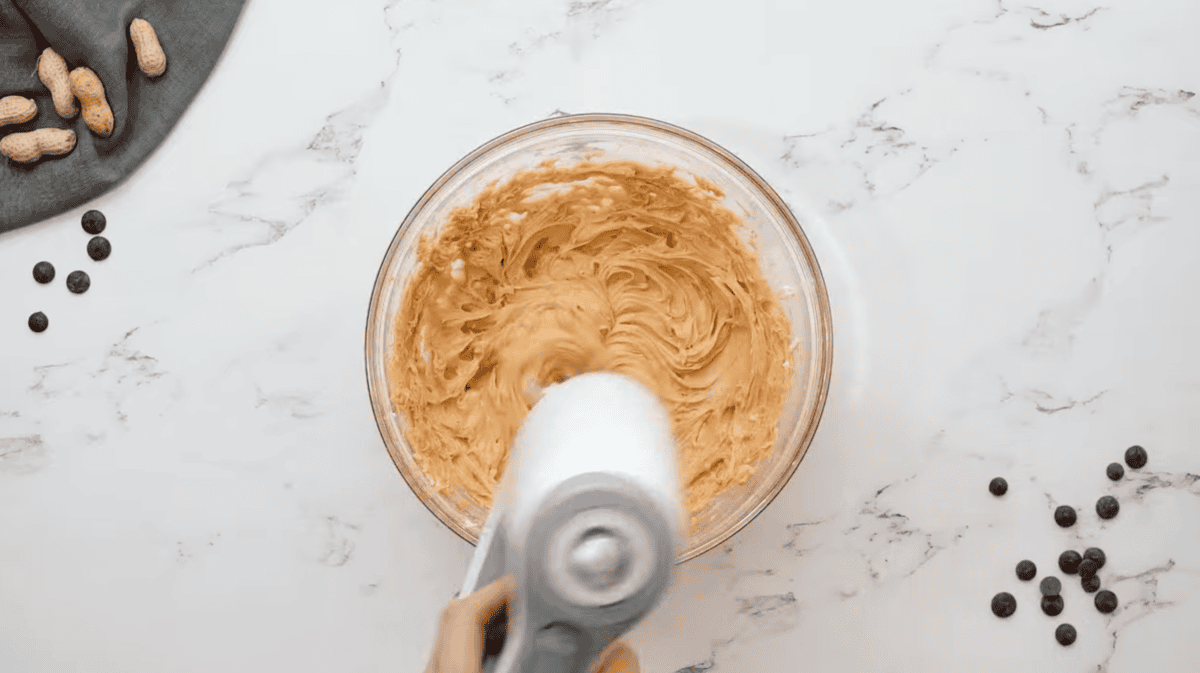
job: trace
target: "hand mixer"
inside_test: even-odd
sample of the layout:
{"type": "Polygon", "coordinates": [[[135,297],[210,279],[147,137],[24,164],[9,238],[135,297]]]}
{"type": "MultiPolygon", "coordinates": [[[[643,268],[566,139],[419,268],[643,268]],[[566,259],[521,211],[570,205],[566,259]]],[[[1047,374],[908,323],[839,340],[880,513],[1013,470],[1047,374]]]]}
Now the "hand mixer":
{"type": "Polygon", "coordinates": [[[683,530],[683,508],[677,452],[666,407],[654,393],[636,380],[614,372],[586,373],[547,388],[528,414],[512,445],[500,486],[459,594],[463,597],[505,575],[513,576],[517,588],[509,609],[508,629],[499,656],[484,658],[484,673],[585,673],[605,648],[653,608],[669,583],[683,530]]]}

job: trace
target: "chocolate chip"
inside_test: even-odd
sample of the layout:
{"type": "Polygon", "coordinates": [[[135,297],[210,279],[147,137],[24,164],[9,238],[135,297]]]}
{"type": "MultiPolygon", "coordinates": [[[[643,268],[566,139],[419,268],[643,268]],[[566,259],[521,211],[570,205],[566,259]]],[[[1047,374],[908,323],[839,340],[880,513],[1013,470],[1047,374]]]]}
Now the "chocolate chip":
{"type": "Polygon", "coordinates": [[[1124,475],[1124,467],[1119,463],[1114,462],[1107,465],[1106,474],[1110,480],[1117,481],[1121,479],[1124,475]]]}
{"type": "Polygon", "coordinates": [[[1093,559],[1084,559],[1079,565],[1078,570],[1080,577],[1083,578],[1095,577],[1098,569],[1098,565],[1093,559]]]}
{"type": "Polygon", "coordinates": [[[1037,570],[1035,564],[1029,560],[1021,560],[1016,567],[1016,574],[1019,579],[1023,581],[1028,581],[1032,579],[1036,576],[1037,570]]]}
{"type": "Polygon", "coordinates": [[[100,261],[106,259],[111,253],[111,244],[105,237],[99,236],[95,236],[87,243],[87,253],[93,260],[100,261]]]}
{"type": "Polygon", "coordinates": [[[1057,627],[1055,633],[1056,640],[1063,646],[1069,646],[1075,642],[1077,635],[1076,629],[1072,625],[1063,623],[1057,627]]]}
{"type": "Polygon", "coordinates": [[[1125,453],[1125,461],[1128,466],[1134,469],[1140,469],[1147,463],[1148,455],[1145,449],[1139,445],[1133,445],[1125,453]]]}
{"type": "Polygon", "coordinates": [[[1076,511],[1070,506],[1063,505],[1056,508],[1054,516],[1055,520],[1058,525],[1065,528],[1074,525],[1076,521],[1076,511]]]}
{"type": "Polygon", "coordinates": [[[90,286],[90,277],[83,271],[78,270],[70,273],[67,278],[66,283],[69,290],[73,293],[80,294],[86,292],[90,286]]]}
{"type": "Polygon", "coordinates": [[[1052,616],[1056,616],[1062,612],[1064,608],[1064,601],[1060,595],[1048,595],[1041,598],[1041,608],[1045,614],[1052,616]]]}
{"type": "Polygon", "coordinates": [[[1075,574],[1078,570],[1083,557],[1077,552],[1073,550],[1067,550],[1062,553],[1058,560],[1058,565],[1061,571],[1067,574],[1075,574]]]}
{"type": "Polygon", "coordinates": [[[1011,616],[1016,611],[1016,601],[1014,596],[1007,592],[1002,592],[995,595],[991,603],[991,609],[996,616],[1004,618],[1011,616]]]}
{"type": "Polygon", "coordinates": [[[1118,513],[1120,508],[1117,500],[1112,496],[1103,496],[1096,502],[1096,513],[1103,519],[1113,519],[1118,513]]]}
{"type": "Polygon", "coordinates": [[[1006,480],[1001,477],[997,477],[992,479],[989,485],[989,489],[992,494],[997,497],[1002,496],[1007,492],[1008,486],[1006,480]]]}
{"type": "Polygon", "coordinates": [[[1081,579],[1081,586],[1086,593],[1094,593],[1100,588],[1101,582],[1098,576],[1093,575],[1093,576],[1081,579]]]}
{"type": "Polygon", "coordinates": [[[55,269],[53,265],[47,261],[40,261],[33,268],[33,277],[38,283],[45,284],[51,282],[55,276],[55,269]]]}
{"type": "Polygon", "coordinates": [[[1110,613],[1114,611],[1119,603],[1114,593],[1108,590],[1101,590],[1096,595],[1094,602],[1097,609],[1102,613],[1110,613]]]}
{"type": "Polygon", "coordinates": [[[88,233],[94,235],[100,234],[106,228],[106,218],[103,213],[97,210],[89,210],[82,215],[81,222],[83,229],[88,233]]]}
{"type": "Polygon", "coordinates": [[[1039,587],[1041,593],[1046,596],[1060,595],[1062,586],[1061,581],[1057,578],[1052,576],[1048,576],[1041,581],[1039,587]]]}
{"type": "Polygon", "coordinates": [[[1100,548],[1092,547],[1086,549],[1082,558],[1094,560],[1097,564],[1097,569],[1102,568],[1106,562],[1106,555],[1100,548]]]}
{"type": "Polygon", "coordinates": [[[49,323],[47,316],[41,311],[31,314],[28,320],[28,326],[32,331],[40,333],[47,329],[49,323]]]}

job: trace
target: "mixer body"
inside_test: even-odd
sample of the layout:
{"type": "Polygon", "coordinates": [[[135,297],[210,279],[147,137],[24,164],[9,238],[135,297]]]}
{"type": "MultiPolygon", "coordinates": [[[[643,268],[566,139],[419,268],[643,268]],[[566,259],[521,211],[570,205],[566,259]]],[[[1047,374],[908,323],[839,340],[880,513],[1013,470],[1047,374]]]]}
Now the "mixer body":
{"type": "Polygon", "coordinates": [[[484,673],[585,673],[604,649],[657,605],[670,580],[684,525],[678,456],[666,408],[653,392],[629,376],[606,372],[583,374],[547,388],[530,412],[513,443],[499,491],[459,595],[468,594],[502,576],[511,575],[516,580],[517,594],[509,607],[508,628],[500,655],[484,660],[484,673]]]}

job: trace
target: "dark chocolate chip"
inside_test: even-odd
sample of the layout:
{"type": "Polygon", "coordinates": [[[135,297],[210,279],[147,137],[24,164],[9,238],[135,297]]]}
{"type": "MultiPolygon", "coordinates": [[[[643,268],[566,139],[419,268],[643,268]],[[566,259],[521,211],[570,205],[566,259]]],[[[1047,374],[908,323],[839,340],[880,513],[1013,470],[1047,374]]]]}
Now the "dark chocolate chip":
{"type": "Polygon", "coordinates": [[[94,235],[100,234],[106,228],[106,217],[99,210],[89,210],[82,215],[81,222],[83,229],[88,233],[94,235]]]}
{"type": "Polygon", "coordinates": [[[1124,475],[1124,467],[1119,463],[1114,462],[1108,465],[1106,472],[1107,475],[1110,480],[1117,481],[1121,479],[1124,475]]]}
{"type": "Polygon", "coordinates": [[[1119,603],[1114,593],[1109,590],[1101,590],[1096,595],[1094,602],[1097,609],[1102,613],[1110,613],[1114,611],[1119,603]]]}
{"type": "Polygon", "coordinates": [[[45,284],[51,282],[55,276],[55,268],[49,261],[40,261],[33,268],[33,278],[39,283],[45,284]]]}
{"type": "Polygon", "coordinates": [[[1041,581],[1039,587],[1041,593],[1045,596],[1060,595],[1062,586],[1061,581],[1057,578],[1052,576],[1048,576],[1041,581]]]}
{"type": "Polygon", "coordinates": [[[1077,637],[1077,633],[1075,628],[1072,625],[1064,623],[1057,627],[1055,633],[1056,640],[1063,646],[1068,646],[1074,643],[1077,637]]]}
{"type": "Polygon", "coordinates": [[[1098,565],[1093,559],[1084,559],[1078,567],[1078,571],[1081,578],[1095,577],[1098,569],[1098,565]]]}
{"type": "Polygon", "coordinates": [[[1077,517],[1075,510],[1071,507],[1066,505],[1061,505],[1055,511],[1054,516],[1056,523],[1060,526],[1065,528],[1074,525],[1077,517]]]}
{"type": "Polygon", "coordinates": [[[78,270],[70,273],[67,278],[66,283],[69,290],[73,293],[80,294],[86,292],[90,286],[90,277],[83,271],[78,270]]]}
{"type": "Polygon", "coordinates": [[[1001,477],[997,477],[992,479],[989,485],[989,489],[992,494],[997,497],[1002,496],[1007,492],[1008,486],[1006,480],[1001,477]]]}
{"type": "Polygon", "coordinates": [[[112,248],[110,243],[105,237],[99,236],[95,236],[87,243],[87,253],[93,260],[100,261],[106,259],[111,253],[112,248]]]}
{"type": "Polygon", "coordinates": [[[28,326],[32,331],[40,333],[47,329],[49,323],[47,317],[44,313],[39,311],[30,315],[28,319],[28,326]]]}
{"type": "Polygon", "coordinates": [[[1056,616],[1062,612],[1064,608],[1064,599],[1059,595],[1053,595],[1051,596],[1043,596],[1041,600],[1041,608],[1045,614],[1052,616],[1056,616]]]}
{"type": "Polygon", "coordinates": [[[1062,553],[1058,560],[1058,565],[1061,571],[1067,574],[1075,574],[1078,570],[1083,557],[1077,552],[1073,550],[1067,550],[1062,553]]]}
{"type": "Polygon", "coordinates": [[[1097,564],[1097,569],[1102,568],[1106,562],[1106,554],[1099,548],[1091,547],[1086,549],[1082,558],[1094,560],[1097,564]]]}
{"type": "Polygon", "coordinates": [[[1145,449],[1139,445],[1133,445],[1125,453],[1125,461],[1128,466],[1134,469],[1140,469],[1147,463],[1148,455],[1145,449]]]}
{"type": "Polygon", "coordinates": [[[991,603],[991,609],[996,616],[1004,618],[1011,616],[1016,611],[1016,601],[1014,596],[1007,592],[1002,592],[995,595],[991,603]]]}
{"type": "Polygon", "coordinates": [[[1096,513],[1103,519],[1113,519],[1118,513],[1120,508],[1117,500],[1112,496],[1107,495],[1100,498],[1096,504],[1096,513]]]}
{"type": "Polygon", "coordinates": [[[1091,577],[1081,579],[1081,586],[1086,593],[1094,593],[1100,588],[1101,584],[1100,578],[1094,575],[1091,577]]]}
{"type": "Polygon", "coordinates": [[[1037,571],[1035,564],[1029,560],[1021,560],[1016,567],[1016,574],[1019,579],[1023,581],[1028,581],[1036,577],[1037,571]]]}

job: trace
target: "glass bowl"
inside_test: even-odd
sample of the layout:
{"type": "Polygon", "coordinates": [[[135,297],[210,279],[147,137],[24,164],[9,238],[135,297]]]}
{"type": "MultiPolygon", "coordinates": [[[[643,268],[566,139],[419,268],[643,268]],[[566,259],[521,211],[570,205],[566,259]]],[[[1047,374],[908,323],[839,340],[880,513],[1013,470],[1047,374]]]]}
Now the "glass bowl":
{"type": "Polygon", "coordinates": [[[761,271],[781,301],[792,327],[793,380],[779,423],[777,444],[749,482],[718,495],[692,522],[678,561],[686,561],[722,543],[748,523],[778,494],[798,466],[817,428],[828,391],[832,361],[832,323],[825,285],[816,259],[802,229],[778,194],[756,173],[730,152],[692,132],[653,119],[615,114],[587,114],[556,117],[517,128],[481,146],[454,164],[424,193],[401,224],[386,253],[377,276],[369,308],[365,345],[368,387],[376,421],[389,454],[413,492],[446,526],[474,545],[489,511],[462,493],[439,492],[420,467],[405,437],[406,419],[391,406],[388,355],[392,347],[394,323],[407,283],[418,269],[417,246],[423,235],[436,233],[454,208],[471,203],[486,186],[551,159],[568,166],[582,161],[629,160],[676,167],[680,176],[702,176],[724,191],[724,205],[745,221],[739,236],[758,255],[761,271]]]}

